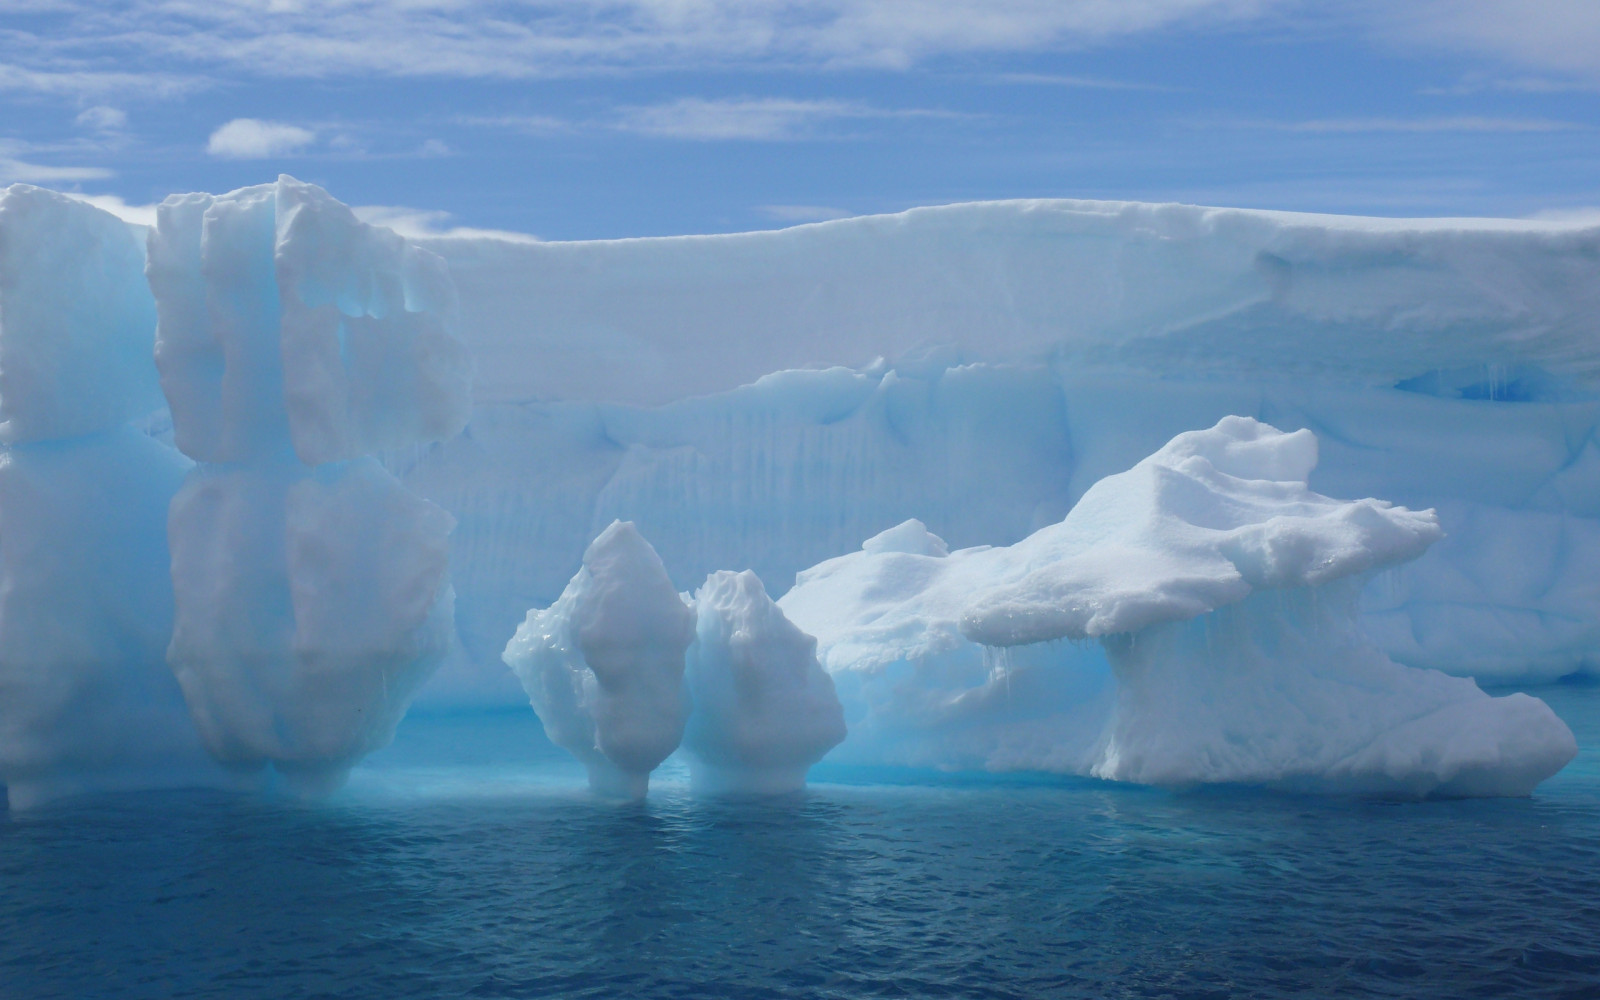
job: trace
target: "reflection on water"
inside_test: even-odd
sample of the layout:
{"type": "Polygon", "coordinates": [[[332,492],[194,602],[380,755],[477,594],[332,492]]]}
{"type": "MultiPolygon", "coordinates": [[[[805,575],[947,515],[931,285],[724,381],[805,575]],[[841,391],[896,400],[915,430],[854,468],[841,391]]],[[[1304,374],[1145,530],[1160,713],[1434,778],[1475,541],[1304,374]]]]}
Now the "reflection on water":
{"type": "Polygon", "coordinates": [[[1541,690],[1579,735],[1583,756],[1530,800],[1409,804],[1316,800],[1232,790],[1181,794],[1035,777],[997,782],[824,768],[811,792],[774,800],[699,800],[688,796],[682,769],[667,768],[646,804],[597,803],[583,792],[581,771],[542,742],[530,714],[408,720],[397,745],[360,770],[347,794],[319,806],[184,793],[90,799],[35,814],[0,818],[0,997],[21,997],[867,997],[1600,996],[1600,687],[1541,690]]]}

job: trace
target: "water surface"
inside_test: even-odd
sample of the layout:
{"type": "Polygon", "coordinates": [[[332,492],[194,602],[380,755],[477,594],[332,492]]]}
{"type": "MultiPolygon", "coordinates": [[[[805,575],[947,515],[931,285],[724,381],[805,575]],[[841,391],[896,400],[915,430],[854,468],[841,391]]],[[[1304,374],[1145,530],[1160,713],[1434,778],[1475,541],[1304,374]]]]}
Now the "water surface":
{"type": "Polygon", "coordinates": [[[101,797],[0,819],[0,997],[596,997],[1551,997],[1600,998],[1600,686],[1539,690],[1579,734],[1582,756],[1530,799],[1411,803],[1313,799],[1237,790],[1177,794],[1084,781],[1028,778],[999,781],[821,768],[807,794],[769,801],[696,800],[671,765],[643,806],[591,801],[574,766],[544,742],[531,713],[408,719],[395,746],[370,760],[334,802],[312,805],[196,793],[101,797]]]}

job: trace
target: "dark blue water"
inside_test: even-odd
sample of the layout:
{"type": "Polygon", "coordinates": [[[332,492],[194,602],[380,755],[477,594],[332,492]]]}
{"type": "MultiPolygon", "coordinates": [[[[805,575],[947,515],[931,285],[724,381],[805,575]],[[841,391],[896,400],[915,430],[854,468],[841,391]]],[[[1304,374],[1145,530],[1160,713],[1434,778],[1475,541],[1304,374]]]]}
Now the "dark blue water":
{"type": "Polygon", "coordinates": [[[642,807],[599,804],[580,793],[576,771],[539,741],[531,715],[409,720],[396,747],[373,759],[336,802],[312,806],[195,793],[110,797],[0,820],[0,997],[741,997],[1600,997],[1600,687],[1541,690],[1578,733],[1584,755],[1530,800],[1406,804],[1295,798],[1242,791],[1177,794],[1075,781],[873,783],[874,775],[832,771],[806,795],[768,803],[693,800],[668,776],[642,807]]]}

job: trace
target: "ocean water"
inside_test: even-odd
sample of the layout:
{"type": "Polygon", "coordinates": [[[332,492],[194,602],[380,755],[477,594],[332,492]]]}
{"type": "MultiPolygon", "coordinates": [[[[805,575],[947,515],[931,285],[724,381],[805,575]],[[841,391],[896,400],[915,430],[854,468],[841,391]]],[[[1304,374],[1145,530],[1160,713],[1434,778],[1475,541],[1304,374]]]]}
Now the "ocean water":
{"type": "Polygon", "coordinates": [[[975,778],[820,768],[808,793],[769,801],[695,799],[671,765],[643,805],[591,801],[574,766],[543,742],[531,713],[408,719],[395,745],[363,766],[336,800],[315,805],[195,793],[90,798],[0,820],[0,998],[573,997],[1094,997],[1600,997],[1600,685],[1538,690],[1578,732],[1582,756],[1530,799],[1410,803],[1302,798],[1245,790],[1175,793],[1076,780],[975,778]]]}

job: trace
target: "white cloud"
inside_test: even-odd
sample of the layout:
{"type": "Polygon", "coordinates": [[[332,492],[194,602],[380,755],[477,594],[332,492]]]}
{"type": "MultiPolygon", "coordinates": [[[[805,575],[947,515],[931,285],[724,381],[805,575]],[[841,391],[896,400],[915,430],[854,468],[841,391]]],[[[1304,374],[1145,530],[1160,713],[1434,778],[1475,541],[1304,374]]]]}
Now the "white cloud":
{"type": "Polygon", "coordinates": [[[533,243],[540,242],[537,236],[511,231],[454,226],[452,214],[446,211],[418,209],[404,206],[352,206],[357,217],[370,224],[386,227],[410,239],[445,238],[489,238],[520,243],[533,243]]]}
{"type": "Polygon", "coordinates": [[[824,206],[802,205],[766,205],[757,207],[759,212],[775,220],[783,222],[800,223],[826,221],[850,217],[857,214],[844,209],[824,206]]]}
{"type": "Polygon", "coordinates": [[[1446,48],[1471,51],[1548,72],[1559,72],[1590,80],[1600,79],[1600,4],[1590,0],[1413,0],[1401,3],[1368,1],[1367,8],[1381,36],[1403,42],[1419,42],[1446,48]]]}
{"type": "Polygon", "coordinates": [[[103,105],[97,105],[85,109],[76,116],[74,124],[98,131],[115,131],[125,128],[128,120],[125,112],[114,107],[103,105]]]}
{"type": "Polygon", "coordinates": [[[147,226],[155,226],[157,204],[132,205],[119,196],[106,194],[94,195],[75,192],[65,192],[67,196],[87,203],[113,214],[127,222],[147,226]]]}
{"type": "Polygon", "coordinates": [[[334,0],[318,3],[283,0],[133,0],[109,12],[99,0],[58,0],[53,8],[68,27],[15,48],[35,54],[37,74],[58,72],[100,57],[108,70],[123,69],[131,57],[210,67],[220,65],[272,76],[396,75],[517,78],[618,67],[694,67],[743,64],[854,65],[903,66],[931,56],[954,53],[1032,51],[1081,46],[1179,24],[1211,24],[1254,16],[1295,0],[566,0],[334,0]]]}
{"type": "Polygon", "coordinates": [[[723,99],[683,98],[662,104],[621,108],[614,127],[622,131],[656,137],[708,141],[720,140],[781,141],[816,137],[826,123],[849,119],[963,117],[953,113],[921,109],[882,109],[855,102],[804,100],[780,98],[745,98],[723,99]]]}
{"type": "Polygon", "coordinates": [[[97,167],[61,167],[38,164],[0,155],[0,184],[21,183],[49,184],[78,182],[107,179],[116,175],[113,170],[97,167]]]}
{"type": "Polygon", "coordinates": [[[206,150],[212,156],[234,159],[257,159],[287,155],[295,152],[315,141],[315,133],[302,127],[281,123],[240,117],[228,122],[214,131],[209,138],[206,150]]]}
{"type": "Polygon", "coordinates": [[[1162,85],[1094,77],[1037,73],[1004,73],[992,77],[993,82],[1007,84],[1040,85],[1082,89],[1164,92],[1171,92],[1177,89],[1162,85]]]}
{"type": "MultiPolygon", "coordinates": [[[[85,99],[121,98],[131,94],[144,98],[168,98],[199,89],[206,84],[202,77],[164,72],[135,73],[111,69],[97,70],[27,67],[9,63],[0,63],[0,91],[24,92],[85,99]]],[[[14,31],[11,36],[18,40],[14,50],[34,49],[48,53],[54,46],[50,39],[14,31]]],[[[108,67],[116,61],[108,60],[108,67]]]]}
{"type": "Polygon", "coordinates": [[[1295,132],[1350,133],[1394,132],[1403,133],[1486,132],[1531,133],[1581,130],[1587,127],[1575,123],[1544,119],[1457,116],[1424,118],[1391,118],[1381,117],[1309,120],[1297,122],[1273,123],[1272,127],[1295,132]]]}

